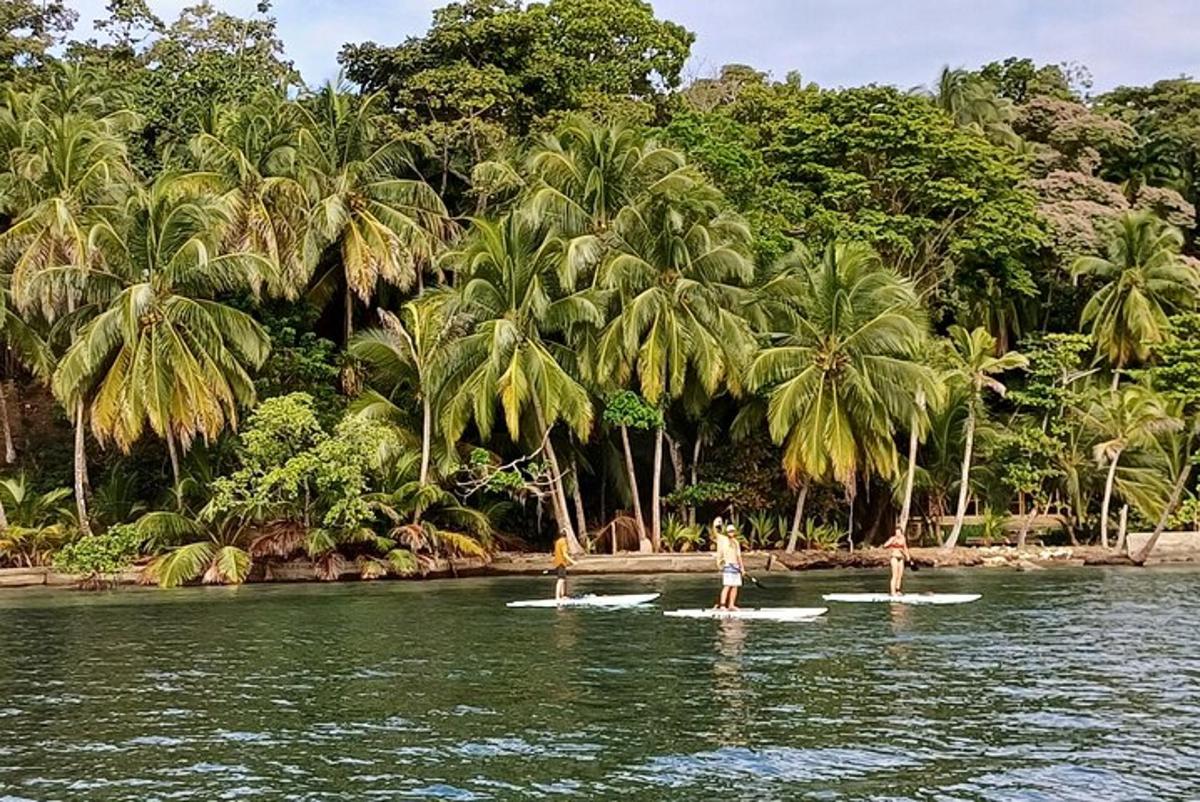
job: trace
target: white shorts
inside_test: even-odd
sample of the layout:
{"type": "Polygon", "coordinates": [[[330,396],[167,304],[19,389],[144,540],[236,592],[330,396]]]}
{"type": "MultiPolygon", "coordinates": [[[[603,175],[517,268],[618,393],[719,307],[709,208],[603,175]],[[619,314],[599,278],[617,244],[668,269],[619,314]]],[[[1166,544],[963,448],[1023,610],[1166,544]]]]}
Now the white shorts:
{"type": "Polygon", "coordinates": [[[727,568],[722,570],[722,585],[725,587],[741,587],[743,584],[743,579],[741,573],[734,568],[727,568]]]}

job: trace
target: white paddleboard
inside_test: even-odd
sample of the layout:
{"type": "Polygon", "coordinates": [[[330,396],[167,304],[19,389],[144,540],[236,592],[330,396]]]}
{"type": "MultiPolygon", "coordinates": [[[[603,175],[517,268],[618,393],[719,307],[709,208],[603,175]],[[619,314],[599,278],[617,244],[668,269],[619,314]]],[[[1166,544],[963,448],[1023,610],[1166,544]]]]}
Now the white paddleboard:
{"type": "Polygon", "coordinates": [[[659,597],[660,593],[648,593],[644,594],[602,595],[591,594],[580,596],[568,597],[561,600],[549,599],[524,600],[508,602],[506,606],[512,608],[523,608],[527,607],[540,608],[573,607],[624,607],[641,605],[653,601],[659,597]]]}
{"type": "Polygon", "coordinates": [[[907,604],[928,604],[941,605],[958,604],[972,602],[981,598],[981,594],[962,594],[940,593],[915,594],[910,593],[894,596],[884,593],[834,593],[822,595],[823,600],[837,602],[890,603],[907,604]]]}
{"type": "Polygon", "coordinates": [[[698,609],[680,609],[663,612],[665,616],[683,618],[751,620],[796,621],[813,619],[827,612],[828,608],[822,607],[817,608],[779,607],[777,608],[762,608],[730,610],[708,608],[698,609]]]}

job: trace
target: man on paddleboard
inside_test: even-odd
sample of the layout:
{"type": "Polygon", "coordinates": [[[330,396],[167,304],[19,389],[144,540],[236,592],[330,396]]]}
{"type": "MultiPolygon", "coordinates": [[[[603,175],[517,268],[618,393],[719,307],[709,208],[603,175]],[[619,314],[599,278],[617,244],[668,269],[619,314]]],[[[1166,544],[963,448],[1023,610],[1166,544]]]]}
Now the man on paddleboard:
{"type": "Polygon", "coordinates": [[[727,525],[724,532],[720,532],[720,518],[713,522],[717,531],[716,556],[722,579],[722,588],[717,606],[719,609],[738,610],[736,603],[739,590],[742,585],[745,571],[740,546],[736,533],[736,527],[732,524],[727,525]]]}
{"type": "Polygon", "coordinates": [[[561,528],[554,543],[553,560],[552,564],[557,574],[555,599],[560,601],[566,598],[566,582],[568,566],[574,565],[576,561],[571,558],[569,554],[566,530],[561,528]]]}

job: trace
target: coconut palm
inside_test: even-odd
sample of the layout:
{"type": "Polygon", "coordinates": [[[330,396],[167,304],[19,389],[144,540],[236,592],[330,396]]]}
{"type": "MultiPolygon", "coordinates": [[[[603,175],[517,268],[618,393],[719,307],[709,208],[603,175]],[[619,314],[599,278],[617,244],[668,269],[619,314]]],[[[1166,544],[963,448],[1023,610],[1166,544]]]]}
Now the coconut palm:
{"type": "Polygon", "coordinates": [[[851,496],[861,475],[894,476],[898,461],[894,435],[918,414],[916,399],[919,388],[932,395],[932,372],[918,360],[926,337],[926,319],[910,282],[882,264],[877,254],[863,243],[829,245],[819,255],[800,249],[790,256],[771,288],[787,300],[792,312],[769,335],[769,344],[755,358],[747,376],[748,388],[768,395],[767,423],[772,440],[783,445],[783,467],[791,481],[832,480],[841,483],[851,496]]]}
{"type": "MultiPolygon", "coordinates": [[[[612,250],[597,272],[596,285],[611,296],[616,310],[596,344],[594,358],[588,361],[596,382],[626,386],[636,373],[642,395],[653,406],[683,395],[687,382],[694,381],[710,397],[726,387],[736,391],[754,344],[748,323],[737,311],[749,298],[742,286],[753,279],[753,264],[748,255],[749,232],[742,220],[719,213],[719,195],[702,185],[680,195],[672,191],[656,193],[637,206],[626,206],[618,212],[611,229],[612,250]]],[[[651,488],[651,543],[657,551],[661,530],[660,490],[662,469],[663,429],[656,430],[654,473],[651,488]]]]}
{"type": "Polygon", "coordinates": [[[1163,399],[1150,388],[1140,385],[1132,385],[1115,392],[1102,394],[1084,413],[1084,422],[1100,439],[1092,449],[1097,466],[1108,466],[1101,505],[1100,530],[1101,544],[1107,548],[1109,544],[1108,536],[1109,510],[1119,463],[1123,454],[1130,449],[1136,449],[1150,444],[1159,433],[1181,429],[1182,421],[1170,414],[1163,399]]]}
{"type": "Polygon", "coordinates": [[[429,483],[430,459],[434,425],[433,394],[434,360],[438,358],[454,332],[447,311],[447,296],[441,293],[427,294],[417,300],[405,304],[398,317],[385,310],[378,311],[381,327],[360,332],[351,342],[350,353],[367,364],[371,389],[364,393],[357,405],[365,414],[378,415],[381,407],[390,411],[403,402],[402,397],[419,399],[421,407],[421,456],[418,480],[423,485],[429,483]]]}
{"type": "MultiPolygon", "coordinates": [[[[0,273],[0,342],[15,359],[39,381],[47,381],[52,373],[54,361],[49,345],[33,326],[29,325],[14,306],[8,286],[8,277],[0,273]]],[[[8,392],[5,387],[6,382],[0,382],[0,428],[3,432],[4,448],[4,461],[11,465],[16,459],[16,451],[13,439],[8,407],[8,392]]],[[[0,526],[3,526],[3,512],[0,510],[0,526]]]]}
{"type": "Polygon", "coordinates": [[[1010,370],[1027,366],[1028,360],[1015,350],[996,356],[996,340],[985,328],[979,327],[969,331],[960,326],[952,326],[949,331],[949,352],[959,381],[968,387],[968,400],[962,463],[954,524],[951,532],[943,544],[943,548],[952,548],[956,545],[963,525],[970,488],[970,475],[977,423],[984,389],[989,389],[1002,396],[1007,389],[995,376],[1010,370]]]}
{"type": "MultiPolygon", "coordinates": [[[[222,231],[229,222],[219,201],[189,193],[187,179],[164,176],[148,189],[133,193],[116,222],[97,224],[89,237],[102,253],[104,269],[89,269],[86,282],[92,293],[107,296],[61,360],[51,384],[57,397],[70,407],[88,403],[94,436],[127,452],[148,425],[167,445],[176,484],[179,478],[177,443],[186,451],[197,436],[209,440],[238,421],[238,409],[254,403],[254,387],[247,370],[260,366],[270,345],[264,330],[250,315],[213,299],[222,291],[256,289],[272,265],[255,254],[221,251],[222,231]]],[[[77,281],[78,267],[43,272],[32,287],[77,281]]]]}
{"type": "Polygon", "coordinates": [[[344,332],[347,343],[353,330],[353,298],[369,304],[380,281],[405,289],[420,283],[423,270],[429,266],[450,229],[445,207],[435,191],[415,175],[405,143],[383,136],[379,123],[380,94],[359,98],[328,84],[297,106],[300,119],[296,155],[296,175],[309,200],[302,251],[308,271],[323,270],[316,285],[327,298],[340,276],[344,291],[344,332]]]}
{"type": "Polygon", "coordinates": [[[307,202],[303,187],[294,179],[296,123],[295,107],[274,93],[266,91],[249,104],[236,107],[216,107],[205,119],[205,129],[190,141],[190,151],[199,169],[210,174],[226,208],[230,223],[225,229],[224,247],[227,251],[260,253],[278,267],[269,288],[272,294],[295,300],[308,277],[303,264],[301,243],[307,202]]]}
{"type": "Polygon", "coordinates": [[[533,147],[527,160],[526,169],[530,177],[527,202],[535,213],[552,217],[556,231],[569,237],[587,234],[601,234],[608,229],[621,209],[638,204],[646,195],[697,184],[702,180],[698,172],[688,166],[682,153],[646,139],[633,128],[624,124],[602,125],[583,117],[572,117],[533,147]]]}
{"type": "Polygon", "coordinates": [[[1144,361],[1154,347],[1167,339],[1168,316],[1176,311],[1193,308],[1200,285],[1200,271],[1180,257],[1183,240],[1182,234],[1151,213],[1133,212],[1120,217],[1107,244],[1105,257],[1085,256],[1075,260],[1071,270],[1076,277],[1091,277],[1103,282],[1084,307],[1081,323],[1094,337],[1098,351],[1113,368],[1113,388],[1117,386],[1121,371],[1127,366],[1144,361]]]}
{"type": "Polygon", "coordinates": [[[936,105],[955,121],[958,126],[974,128],[994,144],[1014,147],[1021,141],[1010,126],[1015,114],[1012,101],[997,96],[991,84],[961,68],[953,69],[945,65],[939,74],[935,89],[926,93],[936,105]]]}
{"type": "Polygon", "coordinates": [[[588,291],[571,291],[560,283],[555,266],[561,263],[559,240],[548,236],[547,226],[518,209],[498,221],[475,220],[460,249],[446,255],[459,277],[456,304],[473,322],[473,330],[452,344],[434,382],[441,389],[442,429],[449,442],[457,441],[471,420],[485,439],[490,436],[499,406],[509,435],[517,443],[523,434],[533,434],[546,456],[553,474],[555,515],[559,528],[568,531],[572,548],[578,548],[563,489],[561,470],[551,437],[552,428],[561,420],[579,437],[586,437],[593,423],[593,409],[587,392],[573,374],[575,353],[553,335],[569,336],[574,329],[600,326],[603,314],[588,291]]]}
{"type": "MultiPolygon", "coordinates": [[[[10,93],[0,113],[0,138],[7,147],[7,172],[3,180],[3,204],[12,212],[13,222],[0,236],[0,259],[10,278],[12,295],[23,314],[36,308],[49,320],[75,311],[88,289],[85,280],[95,265],[95,251],[88,239],[90,230],[111,214],[133,177],[124,145],[113,132],[113,124],[76,113],[58,113],[44,104],[44,95],[22,95],[10,93]],[[44,282],[36,293],[31,283],[54,271],[72,279],[44,282]]],[[[87,479],[84,400],[80,399],[67,409],[75,429],[74,473],[77,514],[82,532],[90,532],[86,503],[87,479]]]]}

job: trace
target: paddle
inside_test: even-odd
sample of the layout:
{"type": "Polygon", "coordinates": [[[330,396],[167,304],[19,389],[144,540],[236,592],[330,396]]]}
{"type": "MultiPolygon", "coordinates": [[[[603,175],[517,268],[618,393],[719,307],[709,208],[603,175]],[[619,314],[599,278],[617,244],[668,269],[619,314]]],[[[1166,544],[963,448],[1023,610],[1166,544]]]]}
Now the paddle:
{"type": "Polygon", "coordinates": [[[769,590],[768,586],[764,585],[756,578],[748,574],[744,574],[745,579],[749,580],[752,583],[760,590],[769,590]]]}

